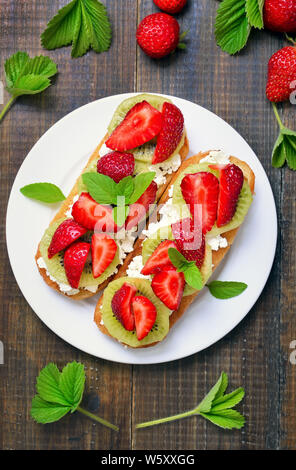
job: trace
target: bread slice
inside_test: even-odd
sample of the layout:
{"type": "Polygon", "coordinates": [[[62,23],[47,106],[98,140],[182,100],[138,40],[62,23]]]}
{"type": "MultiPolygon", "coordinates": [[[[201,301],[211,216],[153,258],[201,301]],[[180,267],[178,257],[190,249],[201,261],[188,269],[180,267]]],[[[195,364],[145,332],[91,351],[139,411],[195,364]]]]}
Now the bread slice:
{"type": "MultiPolygon", "coordinates": [[[[181,166],[176,174],[174,174],[169,184],[163,194],[158,204],[165,204],[169,198],[169,193],[170,187],[174,184],[180,173],[184,171],[187,167],[193,164],[197,164],[208,155],[210,151],[205,152],[201,152],[185,161],[181,166]]],[[[213,271],[217,268],[229,250],[234,241],[239,228],[223,233],[222,236],[227,239],[229,245],[225,248],[221,248],[217,251],[213,251],[212,254],[213,271]]],[[[170,317],[170,329],[184,313],[197,296],[200,291],[193,294],[182,298],[182,299],[179,309],[173,312],[170,317]]],[[[138,239],[135,245],[133,252],[129,254],[124,263],[120,268],[114,279],[125,276],[129,265],[133,258],[142,254],[142,245],[144,241],[143,239],[138,239]]],[[[243,172],[245,180],[248,181],[252,193],[254,193],[255,181],[255,176],[248,164],[234,157],[230,157],[230,162],[240,167],[243,172]]],[[[112,337],[107,329],[102,322],[101,307],[103,300],[103,295],[99,300],[95,310],[94,320],[101,332],[112,337]]],[[[150,347],[155,345],[157,343],[153,343],[143,347],[150,347]]]]}
{"type": "MultiPolygon", "coordinates": [[[[60,290],[58,283],[53,281],[48,275],[46,269],[39,266],[37,262],[41,255],[39,245],[37,251],[35,258],[38,269],[45,282],[53,289],[69,298],[76,300],[82,300],[93,296],[106,287],[113,277],[112,275],[100,285],[95,293],[91,292],[82,288],[79,293],[70,296],[60,290]]],[[[59,210],[51,222],[50,225],[59,219],[66,217],[67,212],[73,203],[74,198],[78,195],[78,186],[79,176],[69,195],[65,201],[64,201],[59,210]]],[[[95,160],[99,158],[101,149],[108,137],[108,133],[103,139],[90,157],[83,171],[95,160]]],[[[185,138],[183,146],[179,152],[182,163],[186,158],[189,151],[189,144],[186,131],[184,131],[185,138]]],[[[156,200],[158,201],[164,192],[167,186],[171,181],[175,174],[166,175],[166,182],[158,188],[156,200]]]]}

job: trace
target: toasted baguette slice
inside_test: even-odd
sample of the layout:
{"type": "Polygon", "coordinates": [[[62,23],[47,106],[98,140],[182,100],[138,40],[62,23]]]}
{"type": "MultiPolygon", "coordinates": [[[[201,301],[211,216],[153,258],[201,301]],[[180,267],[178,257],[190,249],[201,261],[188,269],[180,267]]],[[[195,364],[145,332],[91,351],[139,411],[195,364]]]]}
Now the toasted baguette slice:
{"type": "MultiPolygon", "coordinates": [[[[169,185],[168,185],[161,198],[158,204],[165,204],[169,198],[169,191],[181,172],[182,172],[189,166],[193,164],[197,164],[208,155],[210,151],[200,153],[186,160],[181,166],[176,174],[174,174],[169,185]]],[[[236,235],[239,229],[239,228],[223,233],[223,237],[227,239],[229,245],[225,248],[221,248],[217,251],[213,251],[212,254],[213,271],[217,268],[229,250],[234,241],[236,235]]],[[[182,298],[182,299],[179,309],[173,312],[170,317],[170,329],[177,321],[185,312],[190,305],[194,300],[200,291],[190,295],[182,298]]],[[[142,245],[144,240],[140,238],[136,242],[133,252],[129,254],[124,263],[120,268],[114,279],[125,276],[129,265],[133,258],[142,254],[142,245]]],[[[245,180],[248,181],[252,193],[254,193],[255,181],[255,176],[248,164],[234,157],[230,157],[230,162],[240,167],[243,172],[245,180]]],[[[101,332],[112,337],[106,327],[102,324],[101,307],[103,300],[103,296],[101,296],[95,309],[94,320],[101,332]]],[[[158,343],[153,343],[144,347],[150,347],[158,343]]]]}
{"type": "MultiPolygon", "coordinates": [[[[101,290],[105,288],[113,277],[112,275],[100,285],[95,293],[91,292],[82,288],[79,293],[70,296],[60,290],[58,283],[53,281],[48,275],[46,269],[39,266],[37,262],[41,255],[38,245],[37,252],[35,258],[38,269],[45,282],[53,289],[69,298],[76,300],[82,300],[94,296],[101,290]]],[[[65,201],[64,201],[59,210],[53,219],[50,225],[57,220],[66,217],[67,210],[72,206],[74,198],[78,195],[78,186],[79,176],[69,195],[65,201]]],[[[108,133],[100,143],[89,159],[83,171],[95,160],[99,158],[101,149],[108,137],[108,133]]],[[[164,192],[167,186],[175,175],[169,173],[166,177],[166,182],[158,188],[156,199],[158,201],[164,192]]],[[[182,163],[186,158],[189,151],[189,142],[185,131],[184,130],[185,139],[184,144],[179,153],[182,163]]]]}

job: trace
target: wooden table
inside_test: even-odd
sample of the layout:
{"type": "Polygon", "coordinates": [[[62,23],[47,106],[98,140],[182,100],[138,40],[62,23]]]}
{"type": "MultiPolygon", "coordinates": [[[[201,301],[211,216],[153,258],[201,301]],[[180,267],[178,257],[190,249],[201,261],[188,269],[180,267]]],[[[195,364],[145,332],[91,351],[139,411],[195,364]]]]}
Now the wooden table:
{"type": "MultiPolygon", "coordinates": [[[[0,366],[1,385],[0,396],[0,448],[5,449],[260,449],[296,448],[296,366],[289,362],[290,342],[296,338],[295,303],[295,268],[296,260],[295,239],[296,210],[295,203],[296,175],[287,169],[272,169],[270,155],[278,131],[270,104],[265,97],[266,67],[269,56],[284,45],[283,36],[264,32],[253,32],[246,48],[237,57],[230,57],[216,46],[213,33],[217,0],[192,0],[179,18],[183,30],[190,29],[187,52],[182,51],[162,61],[152,61],[136,47],[135,32],[140,19],[156,10],[152,0],[107,0],[107,5],[113,28],[113,43],[109,52],[99,55],[91,52],[79,59],[71,59],[69,47],[48,53],[59,66],[59,74],[51,88],[39,96],[20,98],[0,126],[1,182],[0,186],[1,234],[0,266],[1,298],[0,338],[5,346],[5,364],[0,366]],[[14,279],[7,256],[5,242],[5,215],[10,189],[18,169],[31,148],[43,133],[59,119],[80,106],[104,96],[133,91],[163,92],[193,101],[216,113],[232,125],[245,137],[260,159],[270,179],[277,205],[280,229],[275,263],[269,280],[260,298],[245,320],[225,338],[207,350],[186,359],[167,364],[151,366],[133,366],[116,364],[93,358],[74,349],[48,330],[35,315],[23,297],[14,279]],[[31,399],[34,394],[35,379],[40,369],[51,360],[61,366],[72,360],[82,361],[86,367],[87,380],[86,389],[91,398],[99,394],[98,414],[120,426],[120,433],[115,433],[77,414],[66,418],[56,424],[44,426],[35,424],[29,417],[31,399]],[[141,421],[177,413],[194,407],[217,379],[222,369],[229,373],[231,387],[245,386],[247,396],[240,408],[248,420],[242,431],[223,431],[197,417],[136,432],[133,425],[141,421]]],[[[32,55],[41,54],[40,35],[47,22],[66,1],[50,0],[2,0],[0,4],[0,39],[1,77],[4,81],[3,65],[6,58],[18,50],[26,50],[32,55]]],[[[289,104],[279,108],[287,125],[295,128],[295,109],[289,104]]],[[[22,242],[21,227],[18,241],[22,242]]]]}

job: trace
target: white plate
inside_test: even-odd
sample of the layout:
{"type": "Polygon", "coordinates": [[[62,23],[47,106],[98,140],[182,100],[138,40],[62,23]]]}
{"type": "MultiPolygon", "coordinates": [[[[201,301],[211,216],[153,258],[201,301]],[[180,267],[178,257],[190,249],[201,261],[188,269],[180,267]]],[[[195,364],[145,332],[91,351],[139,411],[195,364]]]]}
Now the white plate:
{"type": "Polygon", "coordinates": [[[170,97],[184,114],[190,145],[190,155],[209,149],[221,149],[247,162],[256,174],[256,195],[248,215],[230,251],[215,276],[221,280],[244,281],[249,287],[241,296],[228,300],[216,300],[206,287],[185,314],[172,329],[166,339],[155,347],[137,350],[127,349],[100,332],[92,320],[97,297],[77,302],[60,295],[45,284],[36,267],[34,257],[38,243],[57,209],[25,198],[19,191],[22,186],[34,182],[43,181],[56,183],[67,195],[93,150],[105,134],[107,126],[117,105],[132,93],[104,98],[81,107],[63,118],[45,133],[31,150],[19,170],[12,188],[7,210],[7,242],[9,258],[17,282],[25,298],[41,320],[54,332],[76,348],[100,358],[124,363],[143,364],[159,363],[183,358],[207,348],[230,332],[245,316],[255,303],[262,291],[270,273],[275,253],[277,234],[277,220],[273,194],[265,171],[254,153],[244,139],[230,126],[216,115],[197,105],[179,98],[170,97]]]}

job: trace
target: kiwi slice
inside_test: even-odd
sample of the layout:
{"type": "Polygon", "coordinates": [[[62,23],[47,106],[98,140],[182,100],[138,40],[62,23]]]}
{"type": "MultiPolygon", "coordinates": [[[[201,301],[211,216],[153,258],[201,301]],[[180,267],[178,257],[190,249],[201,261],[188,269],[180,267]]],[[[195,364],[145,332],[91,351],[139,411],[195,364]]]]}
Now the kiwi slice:
{"type": "Polygon", "coordinates": [[[155,295],[148,280],[126,277],[122,277],[111,282],[105,290],[104,292],[102,308],[102,317],[104,324],[111,336],[123,343],[135,348],[148,345],[163,340],[168,333],[169,329],[169,317],[170,311],[155,295]],[[157,310],[157,316],[156,321],[152,329],[144,339],[140,341],[137,338],[136,331],[127,331],[114,315],[112,310],[111,303],[114,295],[122,286],[126,282],[133,285],[138,289],[138,295],[144,295],[154,304],[157,310]]]}
{"type": "MultiPolygon", "coordinates": [[[[49,273],[57,282],[69,285],[64,267],[64,251],[60,252],[50,259],[48,257],[48,248],[55,232],[59,225],[66,219],[64,218],[55,222],[46,230],[40,243],[40,252],[49,273]]],[[[95,279],[92,273],[92,265],[91,261],[87,262],[84,268],[81,278],[79,286],[81,288],[89,286],[98,286],[105,281],[108,277],[114,273],[118,264],[120,263],[119,250],[117,250],[114,260],[112,262],[101,276],[95,279]]],[[[87,232],[82,239],[89,242],[91,238],[91,232],[87,232]]]]}
{"type": "MultiPolygon", "coordinates": [[[[212,274],[212,250],[210,246],[206,244],[205,258],[203,264],[200,269],[203,281],[204,286],[212,274]]],[[[184,296],[192,295],[198,291],[187,284],[186,283],[183,295],[184,296]]]]}

